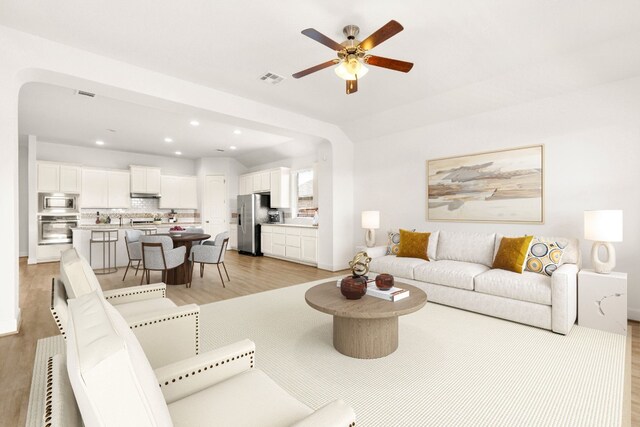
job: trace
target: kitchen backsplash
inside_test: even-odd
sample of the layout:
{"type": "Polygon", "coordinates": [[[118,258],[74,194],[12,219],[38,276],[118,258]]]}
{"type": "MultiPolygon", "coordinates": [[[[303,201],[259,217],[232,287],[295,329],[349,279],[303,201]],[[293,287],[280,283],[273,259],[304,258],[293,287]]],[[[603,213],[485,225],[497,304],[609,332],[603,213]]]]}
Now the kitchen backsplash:
{"type": "MultiPolygon", "coordinates": [[[[121,216],[124,218],[153,218],[156,213],[159,213],[163,219],[167,219],[172,209],[163,209],[159,208],[159,199],[149,198],[131,198],[131,208],[127,209],[81,209],[81,219],[83,222],[89,220],[95,221],[96,216],[96,212],[100,212],[100,215],[108,215],[114,218],[121,216]]],[[[175,209],[178,222],[187,220],[196,221],[200,219],[200,213],[192,209],[175,209]]]]}

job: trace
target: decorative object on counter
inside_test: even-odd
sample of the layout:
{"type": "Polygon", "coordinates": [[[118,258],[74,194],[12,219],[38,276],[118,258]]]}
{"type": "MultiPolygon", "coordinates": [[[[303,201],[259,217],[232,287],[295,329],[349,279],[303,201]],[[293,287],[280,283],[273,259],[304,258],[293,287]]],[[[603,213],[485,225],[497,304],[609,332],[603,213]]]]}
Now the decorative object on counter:
{"type": "Polygon", "coordinates": [[[348,299],[354,300],[359,299],[366,293],[367,287],[367,274],[369,270],[369,265],[371,258],[363,251],[359,251],[349,263],[352,271],[352,275],[342,279],[340,288],[342,294],[348,299]]]}
{"type": "Polygon", "coordinates": [[[107,224],[111,224],[111,218],[108,214],[107,216],[106,221],[107,224]]]}
{"type": "Polygon", "coordinates": [[[157,225],[161,224],[162,220],[162,217],[160,213],[156,213],[153,218],[153,223],[157,225]]]}
{"type": "Polygon", "coordinates": [[[98,210],[96,213],[96,218],[95,222],[96,224],[100,224],[101,220],[100,222],[100,214],[98,210]]]}
{"type": "Polygon", "coordinates": [[[168,215],[168,221],[169,223],[173,223],[177,222],[177,215],[174,209],[171,209],[170,213],[168,215]]]}
{"type": "Polygon", "coordinates": [[[391,289],[394,285],[394,278],[391,274],[383,273],[377,276],[375,280],[375,283],[378,289],[383,290],[387,290],[391,289]]]}
{"type": "Polygon", "coordinates": [[[317,226],[318,226],[319,222],[319,218],[318,209],[316,209],[312,220],[312,225],[317,226]]]}
{"type": "Polygon", "coordinates": [[[375,230],[379,228],[380,224],[380,215],[379,211],[363,211],[361,218],[361,224],[362,228],[367,230],[365,234],[365,242],[367,247],[371,247],[375,246],[375,230]]]}
{"type": "Polygon", "coordinates": [[[584,211],[584,217],[585,239],[594,241],[591,253],[593,266],[596,273],[604,274],[608,274],[615,268],[616,262],[615,250],[611,242],[623,242],[623,210],[598,210],[596,211],[584,211]],[[607,251],[607,260],[602,260],[599,255],[599,251],[602,246],[607,251]]]}

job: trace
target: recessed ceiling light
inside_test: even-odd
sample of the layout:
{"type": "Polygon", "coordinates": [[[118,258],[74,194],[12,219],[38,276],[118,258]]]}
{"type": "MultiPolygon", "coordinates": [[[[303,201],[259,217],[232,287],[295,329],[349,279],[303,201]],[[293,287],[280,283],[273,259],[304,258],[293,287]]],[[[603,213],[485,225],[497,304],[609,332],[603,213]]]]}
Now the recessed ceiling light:
{"type": "Polygon", "coordinates": [[[200,122],[199,124],[199,121],[195,120],[191,120],[190,123],[190,125],[195,126],[199,126],[200,122]]]}
{"type": "Polygon", "coordinates": [[[233,131],[234,134],[239,135],[242,133],[241,130],[236,129],[236,130],[233,131]]]}
{"type": "Polygon", "coordinates": [[[176,151],[175,154],[178,155],[182,155],[182,152],[180,151],[176,151]]]}
{"type": "Polygon", "coordinates": [[[173,139],[169,137],[165,137],[167,138],[164,138],[164,140],[166,143],[170,143],[173,142],[173,139]]]}
{"type": "Polygon", "coordinates": [[[234,150],[238,149],[237,148],[236,146],[230,146],[229,149],[234,150]]]}
{"type": "Polygon", "coordinates": [[[95,144],[96,143],[98,145],[104,145],[104,141],[100,140],[96,140],[95,144]]]}

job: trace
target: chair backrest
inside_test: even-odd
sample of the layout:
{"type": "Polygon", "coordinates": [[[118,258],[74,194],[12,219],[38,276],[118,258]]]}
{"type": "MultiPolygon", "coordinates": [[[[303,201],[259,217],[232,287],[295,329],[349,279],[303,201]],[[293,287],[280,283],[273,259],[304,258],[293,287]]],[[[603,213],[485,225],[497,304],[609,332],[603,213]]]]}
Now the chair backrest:
{"type": "Polygon", "coordinates": [[[224,259],[229,239],[229,232],[225,231],[220,233],[215,237],[214,241],[214,245],[217,246],[221,246],[220,257],[218,261],[219,262],[224,262],[224,259]]]}
{"type": "Polygon", "coordinates": [[[63,283],[68,298],[75,298],[94,291],[102,292],[99,282],[93,270],[85,258],[78,254],[75,248],[71,248],[61,253],[60,266],[60,276],[63,283]]]}
{"type": "Polygon", "coordinates": [[[73,391],[85,425],[90,426],[171,426],[172,422],[168,409],[155,375],[138,341],[121,315],[96,292],[92,292],[69,302],[69,324],[67,332],[67,368],[73,391]]]}
{"type": "Polygon", "coordinates": [[[169,251],[173,248],[173,242],[171,238],[167,236],[149,235],[147,236],[141,236],[140,239],[141,244],[143,265],[145,269],[158,270],[165,270],[167,267],[165,253],[169,251]]]}
{"type": "Polygon", "coordinates": [[[138,242],[143,233],[142,231],[134,229],[127,229],[129,230],[125,230],[125,237],[129,243],[138,242]]]}
{"type": "MultiPolygon", "coordinates": [[[[191,233],[204,234],[204,229],[200,227],[188,227],[185,229],[185,233],[191,233]]],[[[202,241],[193,241],[191,246],[203,244],[202,243],[202,241]]]]}

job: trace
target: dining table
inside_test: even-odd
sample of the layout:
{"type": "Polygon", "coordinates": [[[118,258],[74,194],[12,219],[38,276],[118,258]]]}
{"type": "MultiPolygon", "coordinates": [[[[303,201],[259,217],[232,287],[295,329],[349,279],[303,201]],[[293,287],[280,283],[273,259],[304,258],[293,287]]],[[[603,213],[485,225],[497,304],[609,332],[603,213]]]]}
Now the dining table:
{"type": "Polygon", "coordinates": [[[175,285],[188,284],[190,281],[191,269],[192,271],[190,257],[191,248],[195,241],[199,243],[212,237],[211,235],[202,233],[171,232],[164,234],[157,234],[171,237],[174,247],[185,246],[185,260],[183,265],[167,271],[166,284],[169,285],[175,285]]]}

